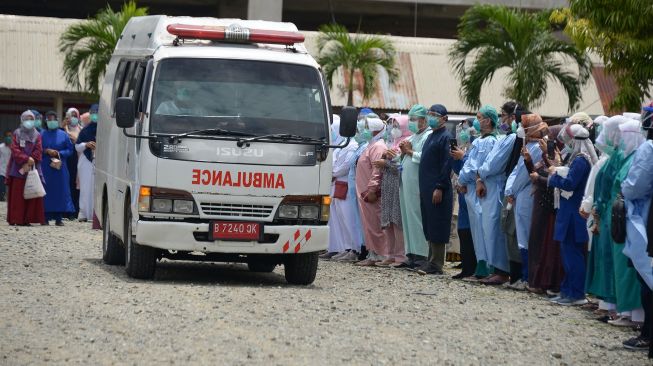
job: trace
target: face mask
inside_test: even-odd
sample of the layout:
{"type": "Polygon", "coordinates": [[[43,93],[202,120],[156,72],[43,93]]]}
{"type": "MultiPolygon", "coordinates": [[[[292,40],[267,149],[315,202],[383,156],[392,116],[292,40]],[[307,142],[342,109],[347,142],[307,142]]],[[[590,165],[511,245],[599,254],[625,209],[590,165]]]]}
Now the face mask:
{"type": "Polygon", "coordinates": [[[390,133],[391,137],[395,139],[396,139],[400,138],[403,134],[401,130],[399,128],[393,127],[390,133]]]}
{"type": "Polygon", "coordinates": [[[360,133],[358,133],[354,136],[354,140],[359,144],[362,144],[366,142],[362,137],[360,133]]]}
{"type": "Polygon", "coordinates": [[[26,129],[30,130],[34,128],[34,120],[26,120],[22,122],[22,126],[26,129]]]}
{"type": "Polygon", "coordinates": [[[10,136],[6,136],[8,137],[5,137],[4,141],[6,145],[11,145],[12,141],[12,137],[10,136]]]}
{"type": "Polygon", "coordinates": [[[464,130],[460,132],[459,137],[461,142],[464,143],[464,144],[469,142],[470,140],[470,136],[468,131],[466,130],[464,130]]]}
{"type": "Polygon", "coordinates": [[[177,92],[177,99],[182,102],[185,102],[190,100],[190,96],[188,90],[186,89],[178,89],[177,92]]]}
{"type": "Polygon", "coordinates": [[[371,130],[365,129],[361,132],[361,138],[364,142],[368,142],[373,138],[371,130]]]}
{"type": "Polygon", "coordinates": [[[413,133],[414,134],[418,132],[418,125],[417,121],[409,121],[408,123],[408,127],[409,131],[413,133]]]}
{"type": "Polygon", "coordinates": [[[513,133],[517,133],[516,132],[518,128],[518,125],[514,119],[511,123],[511,130],[513,133]]]}
{"type": "Polygon", "coordinates": [[[34,127],[38,128],[42,128],[42,120],[38,119],[37,119],[32,123],[34,123],[34,127]]]}
{"type": "Polygon", "coordinates": [[[362,132],[365,128],[365,120],[363,119],[359,119],[357,122],[357,130],[358,132],[362,132]]]}
{"type": "Polygon", "coordinates": [[[439,118],[434,116],[428,115],[427,118],[427,122],[430,128],[435,128],[439,126],[439,118]]]}
{"type": "Polygon", "coordinates": [[[78,125],[79,121],[80,120],[76,117],[72,117],[71,120],[71,125],[74,126],[78,125]]]}
{"type": "Polygon", "coordinates": [[[98,115],[95,113],[94,113],[90,115],[90,118],[91,122],[97,122],[98,120],[98,115]]]}
{"type": "Polygon", "coordinates": [[[48,119],[47,124],[48,129],[53,130],[57,129],[59,126],[59,122],[56,120],[49,120],[48,119]]]}
{"type": "Polygon", "coordinates": [[[481,132],[481,127],[480,122],[476,117],[473,122],[473,127],[477,132],[481,132]]]}
{"type": "Polygon", "coordinates": [[[521,138],[525,138],[526,136],[526,134],[524,129],[520,124],[516,131],[516,133],[517,137],[521,138]]]}

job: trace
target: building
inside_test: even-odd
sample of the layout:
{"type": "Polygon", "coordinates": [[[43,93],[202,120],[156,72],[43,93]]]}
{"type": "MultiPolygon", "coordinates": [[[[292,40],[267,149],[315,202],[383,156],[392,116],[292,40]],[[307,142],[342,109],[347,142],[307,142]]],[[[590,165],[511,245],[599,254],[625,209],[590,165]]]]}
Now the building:
{"type": "MultiPolygon", "coordinates": [[[[81,20],[69,19],[0,15],[0,41],[6,48],[0,55],[0,130],[17,127],[18,115],[27,108],[34,108],[40,111],[54,110],[61,116],[68,107],[75,106],[83,113],[94,101],[68,87],[62,75],[63,56],[59,54],[57,45],[60,34],[70,25],[81,20]]],[[[356,106],[366,105],[382,111],[407,111],[411,105],[418,102],[427,105],[438,103],[445,104],[451,112],[465,114],[474,113],[463,104],[458,96],[459,84],[452,71],[448,59],[448,50],[455,40],[412,37],[388,36],[396,46],[399,77],[395,85],[389,85],[385,73],[380,73],[376,95],[366,101],[362,100],[360,93],[356,92],[354,100],[356,106]]],[[[579,109],[595,115],[604,114],[614,92],[614,84],[602,73],[602,67],[598,66],[583,92],[583,101],[579,109]]],[[[550,84],[546,102],[536,110],[544,116],[559,117],[568,115],[566,96],[558,84],[550,84]]],[[[500,71],[483,90],[482,101],[499,107],[505,100],[501,93],[506,73],[500,71]]],[[[346,99],[341,87],[344,83],[342,75],[337,75],[331,91],[333,106],[338,107],[345,105],[346,99]]],[[[305,31],[306,47],[315,56],[318,51],[316,46],[317,32],[305,31]]]]}

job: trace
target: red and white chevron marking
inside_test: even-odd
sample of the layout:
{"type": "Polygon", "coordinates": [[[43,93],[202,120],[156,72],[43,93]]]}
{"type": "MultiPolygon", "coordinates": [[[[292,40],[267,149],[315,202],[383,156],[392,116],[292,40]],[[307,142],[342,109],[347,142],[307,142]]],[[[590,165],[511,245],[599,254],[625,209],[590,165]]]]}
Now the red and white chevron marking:
{"type": "Polygon", "coordinates": [[[287,253],[290,249],[292,245],[293,247],[294,253],[298,253],[300,250],[302,245],[306,244],[310,239],[312,235],[312,230],[308,229],[302,237],[300,230],[298,228],[294,234],[292,240],[288,240],[282,247],[283,253],[287,253]]]}

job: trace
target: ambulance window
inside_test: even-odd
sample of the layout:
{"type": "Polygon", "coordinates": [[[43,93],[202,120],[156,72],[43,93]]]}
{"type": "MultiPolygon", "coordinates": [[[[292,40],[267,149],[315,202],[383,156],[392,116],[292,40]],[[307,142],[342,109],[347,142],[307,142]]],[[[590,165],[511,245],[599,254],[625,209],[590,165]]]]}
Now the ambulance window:
{"type": "Polygon", "coordinates": [[[113,105],[115,101],[116,97],[120,96],[119,92],[121,89],[122,83],[124,79],[125,71],[127,65],[127,61],[120,61],[115,73],[112,94],[112,111],[113,109],[113,105]]]}
{"type": "Polygon", "coordinates": [[[120,95],[122,97],[132,97],[128,92],[133,91],[132,86],[133,82],[133,78],[137,65],[136,61],[130,61],[128,64],[126,73],[124,78],[124,82],[122,84],[120,95]]]}
{"type": "MultiPolygon", "coordinates": [[[[143,62],[134,62],[135,66],[135,70],[132,79],[130,83],[130,88],[127,95],[134,101],[137,106],[140,100],[140,95],[142,88],[143,81],[145,73],[146,64],[143,62]]],[[[137,118],[140,112],[139,108],[135,108],[135,115],[137,118]]]]}

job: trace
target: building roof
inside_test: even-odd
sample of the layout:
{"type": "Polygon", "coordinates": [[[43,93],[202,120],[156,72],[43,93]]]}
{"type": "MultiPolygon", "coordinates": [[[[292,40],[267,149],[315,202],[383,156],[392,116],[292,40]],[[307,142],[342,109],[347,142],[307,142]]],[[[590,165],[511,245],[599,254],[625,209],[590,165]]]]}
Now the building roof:
{"type": "MultiPolygon", "coordinates": [[[[389,85],[387,74],[379,72],[377,92],[369,101],[363,101],[359,92],[355,92],[354,104],[358,106],[364,105],[382,110],[407,110],[415,103],[430,105],[436,103],[444,104],[453,113],[469,113],[473,111],[462,103],[458,93],[460,85],[454,74],[448,58],[448,51],[455,40],[384,36],[390,39],[398,50],[397,63],[399,77],[394,85],[389,85]]],[[[58,38],[65,28],[80,20],[53,18],[0,15],[0,43],[5,46],[0,56],[0,89],[21,90],[37,90],[57,92],[71,92],[62,75],[63,56],[58,52],[58,38]]],[[[558,84],[551,83],[549,87],[546,102],[535,111],[547,116],[561,116],[568,115],[566,95],[558,84]]],[[[501,69],[491,82],[482,89],[481,99],[483,103],[499,106],[505,101],[502,92],[507,72],[501,69]]],[[[583,101],[579,109],[591,114],[603,114],[604,110],[595,79],[591,78],[583,92],[583,101]]],[[[341,73],[334,78],[334,86],[330,89],[333,106],[344,106],[347,100],[342,87],[344,79],[341,73]]],[[[313,56],[317,56],[317,32],[303,32],[306,37],[306,47],[313,56]]]]}

